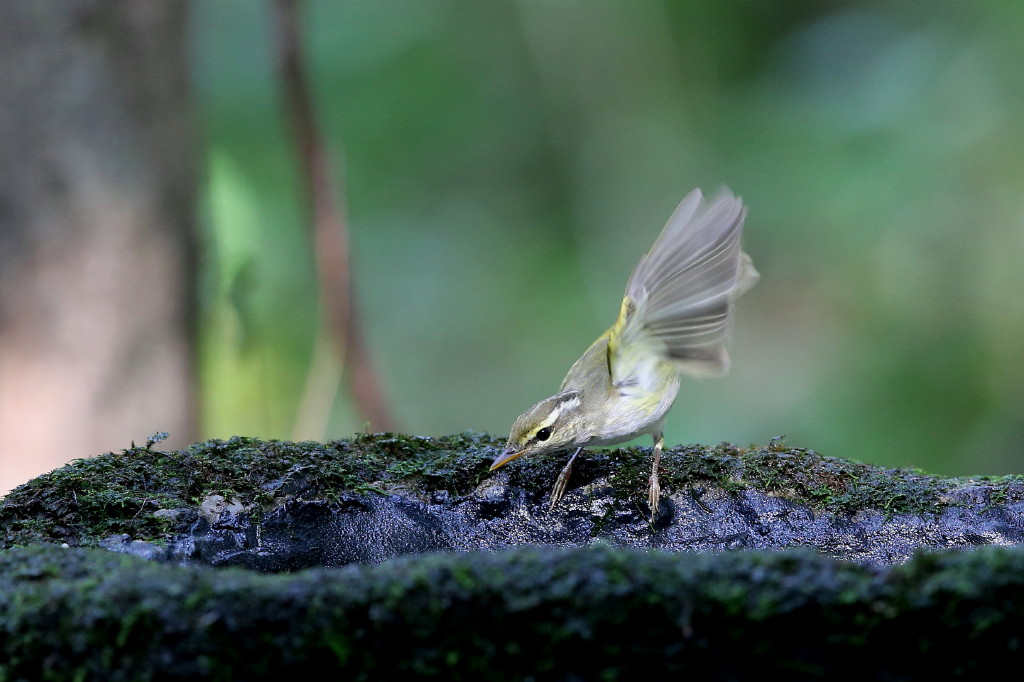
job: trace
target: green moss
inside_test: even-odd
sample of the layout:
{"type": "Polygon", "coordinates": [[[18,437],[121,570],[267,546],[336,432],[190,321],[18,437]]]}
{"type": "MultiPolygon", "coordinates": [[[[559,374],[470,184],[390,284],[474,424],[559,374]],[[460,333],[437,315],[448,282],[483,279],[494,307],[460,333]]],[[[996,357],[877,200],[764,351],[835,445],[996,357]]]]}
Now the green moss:
{"type": "MultiPolygon", "coordinates": [[[[953,493],[967,485],[982,489],[992,505],[1024,499],[1021,476],[962,478],[946,478],[930,475],[913,468],[885,468],[844,459],[823,456],[811,450],[785,447],[777,440],[768,445],[741,448],[725,443],[713,448],[690,446],[668,450],[662,455],[662,489],[684,489],[695,486],[714,485],[732,493],[752,488],[804,505],[837,513],[853,514],[864,509],[878,510],[889,516],[900,514],[926,515],[940,513],[947,508],[961,504],[953,493]]],[[[645,448],[640,459],[631,452],[615,451],[624,463],[613,478],[621,496],[646,494],[646,482],[650,472],[650,450],[645,448]]]]}
{"type": "MultiPolygon", "coordinates": [[[[255,516],[285,498],[337,500],[350,493],[381,493],[401,489],[427,494],[440,490],[456,496],[468,494],[490,474],[487,469],[504,442],[485,435],[468,433],[433,439],[399,434],[362,434],[352,439],[325,443],[264,441],[240,437],[202,442],[175,453],[152,450],[153,443],[72,463],[21,486],[0,501],[0,548],[46,541],[89,546],[115,533],[159,543],[194,520],[198,503],[215,493],[242,504],[255,516]],[[187,510],[176,517],[160,510],[187,510]]],[[[989,504],[1016,502],[1023,496],[1022,477],[944,479],[911,469],[890,469],[829,457],[774,441],[767,446],[744,448],[723,444],[709,448],[694,445],[667,450],[662,458],[661,477],[664,492],[715,486],[733,494],[752,487],[798,503],[849,515],[868,507],[889,514],[930,514],[960,503],[955,492],[970,485],[985,494],[989,504]]],[[[574,466],[573,484],[608,475],[615,497],[623,504],[642,506],[646,501],[651,448],[623,448],[583,453],[574,466]]],[[[524,488],[539,501],[545,499],[568,455],[522,458],[502,469],[511,485],[524,488]]]]}
{"type": "Polygon", "coordinates": [[[175,530],[175,519],[155,512],[162,510],[193,509],[208,496],[218,494],[251,508],[254,514],[283,497],[324,499],[355,491],[380,490],[392,485],[407,485],[465,495],[484,477],[498,444],[485,435],[463,434],[434,439],[396,434],[368,434],[327,443],[263,441],[242,437],[198,443],[178,452],[161,452],[146,446],[76,461],[22,485],[0,501],[0,548],[55,540],[73,545],[96,543],[99,538],[124,532],[135,538],[157,540],[175,530]]]}
{"type": "Polygon", "coordinates": [[[276,575],[164,565],[102,551],[33,547],[0,552],[0,679],[193,679],[238,680],[285,674],[352,679],[410,678],[479,679],[632,679],[640,662],[661,672],[708,676],[714,679],[752,679],[774,674],[785,679],[919,679],[994,674],[1017,656],[1024,617],[1024,550],[988,547],[974,552],[917,556],[906,565],[880,571],[830,560],[806,551],[676,554],[596,546],[576,549],[525,548],[504,552],[407,557],[376,567],[359,566],[276,575]]]}

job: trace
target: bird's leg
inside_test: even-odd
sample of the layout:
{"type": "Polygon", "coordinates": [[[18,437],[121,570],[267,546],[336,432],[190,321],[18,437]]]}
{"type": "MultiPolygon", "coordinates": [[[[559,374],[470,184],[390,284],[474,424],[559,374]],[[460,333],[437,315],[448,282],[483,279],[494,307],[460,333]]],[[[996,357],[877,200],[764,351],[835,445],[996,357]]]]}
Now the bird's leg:
{"type": "Polygon", "coordinates": [[[659,470],[660,460],[664,445],[664,437],[662,432],[660,431],[651,434],[654,440],[653,459],[653,463],[652,470],[649,482],[649,504],[651,512],[651,519],[653,520],[656,514],[658,508],[660,497],[660,487],[658,471],[659,470]]]}
{"type": "Polygon", "coordinates": [[[564,494],[571,471],[573,462],[582,449],[582,445],[576,451],[560,473],[552,490],[550,500],[549,510],[553,509],[560,500],[564,494]]]}

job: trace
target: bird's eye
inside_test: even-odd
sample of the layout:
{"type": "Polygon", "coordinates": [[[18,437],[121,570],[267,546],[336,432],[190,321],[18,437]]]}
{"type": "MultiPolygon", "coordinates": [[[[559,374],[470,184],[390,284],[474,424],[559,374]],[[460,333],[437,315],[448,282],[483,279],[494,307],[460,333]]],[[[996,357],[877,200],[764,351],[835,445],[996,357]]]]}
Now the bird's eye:
{"type": "Polygon", "coordinates": [[[551,434],[551,430],[549,427],[545,427],[539,430],[538,430],[535,436],[538,441],[544,441],[548,440],[551,434]]]}

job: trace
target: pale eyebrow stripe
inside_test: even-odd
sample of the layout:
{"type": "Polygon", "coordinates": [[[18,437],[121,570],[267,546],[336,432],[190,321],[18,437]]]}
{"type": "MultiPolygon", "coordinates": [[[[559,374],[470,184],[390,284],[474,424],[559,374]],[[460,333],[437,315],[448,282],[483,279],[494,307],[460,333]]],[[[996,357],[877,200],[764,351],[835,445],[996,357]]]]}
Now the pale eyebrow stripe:
{"type": "Polygon", "coordinates": [[[580,405],[581,401],[579,395],[574,394],[561,400],[556,403],[547,419],[541,422],[537,430],[552,426],[558,419],[564,411],[574,409],[580,405]]]}

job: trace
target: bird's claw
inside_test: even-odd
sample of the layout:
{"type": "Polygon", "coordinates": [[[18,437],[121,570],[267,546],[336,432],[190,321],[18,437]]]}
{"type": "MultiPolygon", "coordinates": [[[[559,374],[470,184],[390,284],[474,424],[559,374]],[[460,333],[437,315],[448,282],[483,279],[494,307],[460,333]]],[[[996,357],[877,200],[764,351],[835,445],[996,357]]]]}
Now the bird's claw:
{"type": "Polygon", "coordinates": [[[564,495],[571,472],[573,463],[575,459],[579,454],[583,447],[579,447],[569,460],[559,475],[552,490],[550,497],[549,511],[551,511],[564,495]]]}
{"type": "Polygon", "coordinates": [[[649,483],[649,497],[650,517],[653,522],[657,512],[660,502],[661,491],[657,473],[652,473],[649,483]]]}
{"type": "Polygon", "coordinates": [[[565,487],[569,481],[569,472],[572,470],[567,467],[566,466],[559,475],[558,473],[558,478],[555,482],[555,486],[551,490],[551,502],[548,506],[548,512],[555,508],[555,507],[565,494],[565,487]]]}

